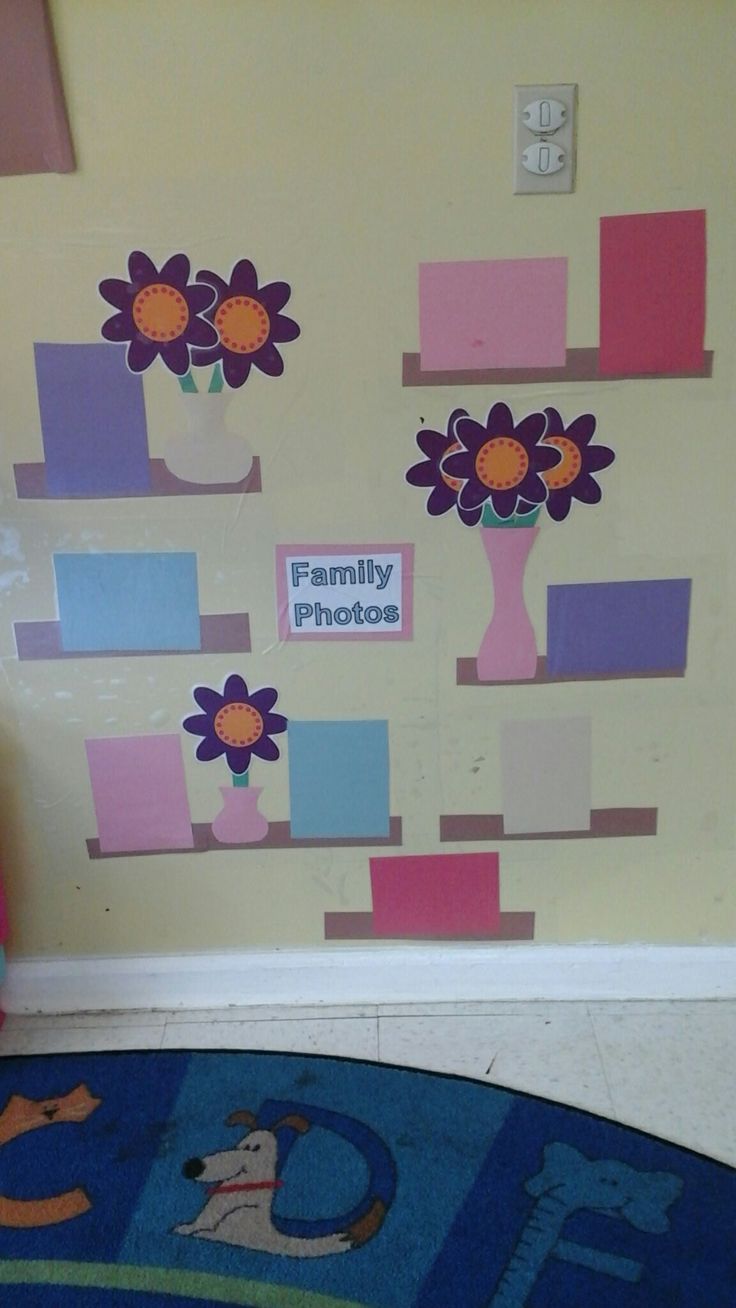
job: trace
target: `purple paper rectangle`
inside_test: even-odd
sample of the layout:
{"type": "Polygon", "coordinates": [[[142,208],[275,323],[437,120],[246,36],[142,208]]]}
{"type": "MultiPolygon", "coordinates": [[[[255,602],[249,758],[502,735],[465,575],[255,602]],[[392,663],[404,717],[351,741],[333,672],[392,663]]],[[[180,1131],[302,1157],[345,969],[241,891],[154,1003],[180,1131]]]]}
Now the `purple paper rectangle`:
{"type": "Polygon", "coordinates": [[[147,431],[142,379],[126,370],[124,349],[110,344],[38,344],[34,346],[37,383],[48,490],[51,496],[88,495],[102,496],[150,490],[150,478],[147,431]]]}
{"type": "Polygon", "coordinates": [[[547,673],[551,675],[626,673],[686,668],[691,586],[690,579],[591,583],[548,586],[547,621],[547,673]]]}

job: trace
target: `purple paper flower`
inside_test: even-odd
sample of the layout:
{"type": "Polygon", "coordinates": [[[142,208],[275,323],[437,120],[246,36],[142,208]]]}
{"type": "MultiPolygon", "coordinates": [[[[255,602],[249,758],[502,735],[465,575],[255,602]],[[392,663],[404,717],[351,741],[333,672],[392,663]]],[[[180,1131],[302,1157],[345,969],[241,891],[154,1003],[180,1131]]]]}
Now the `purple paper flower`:
{"type": "Polygon", "coordinates": [[[199,686],[193,692],[194,700],[204,712],[186,718],[182,725],[187,732],[203,737],[196,750],[196,758],[201,761],[211,761],[224,754],[230,771],[240,776],[249,770],[252,755],[268,761],[276,761],[280,756],[279,748],[270,736],[287,731],[287,718],[271,711],[278,698],[278,692],[272,687],[263,687],[250,693],[243,678],[237,674],[230,674],[226,679],[222,693],[205,686],[199,686]]]}
{"type": "Polygon", "coordinates": [[[557,409],[550,407],[545,409],[547,424],[543,444],[556,448],[562,456],[557,465],[542,475],[549,491],[546,506],[549,515],[556,521],[562,521],[568,516],[573,498],[585,504],[597,504],[602,498],[601,488],[591,474],[607,468],[615,459],[614,451],[603,445],[590,445],[596,426],[596,418],[590,413],[579,415],[566,427],[557,409]]]}
{"type": "Polygon", "coordinates": [[[489,501],[495,515],[504,521],[513,515],[521,499],[531,507],[543,503],[547,496],[547,487],[541,475],[560,462],[559,451],[539,443],[547,425],[544,413],[531,413],[516,425],[510,409],[504,402],[493,404],[484,426],[467,416],[459,417],[455,424],[455,434],[464,447],[461,452],[450,454],[443,463],[443,472],[465,481],[458,497],[458,510],[472,511],[489,501]]]}
{"type": "Polygon", "coordinates": [[[211,286],[189,284],[190,262],[184,253],[175,254],[166,261],[159,272],[149,257],[141,251],[133,251],[128,258],[129,282],[115,278],[102,280],[99,285],[100,296],[119,311],[102,324],[101,333],[108,342],[129,342],[126,359],[129,370],[137,374],[147,369],[159,355],[167,368],[178,376],[184,376],[190,369],[190,346],[207,347],[217,343],[217,334],[213,326],[201,316],[212,304],[215,295],[211,286]]]}
{"type": "Polygon", "coordinates": [[[217,330],[218,338],[213,347],[193,352],[194,366],[204,366],[221,360],[226,383],[233,389],[242,386],[248,378],[252,365],[271,377],[283,374],[284,364],[276,345],[294,340],[301,334],[297,322],[279,312],[290,298],[292,288],[285,282],[274,282],[259,289],[256,270],[250,260],[242,259],[234,265],[228,282],[213,271],[202,270],[197,273],[197,281],[215,288],[216,297],[206,316],[217,330]]]}
{"type": "Polygon", "coordinates": [[[442,465],[444,460],[449,454],[464,448],[455,435],[455,422],[462,417],[467,417],[467,411],[456,408],[449,417],[446,434],[430,429],[421,429],[416,436],[417,445],[426,456],[426,460],[414,465],[404,475],[409,484],[423,488],[432,488],[426,503],[427,512],[433,516],[440,516],[455,507],[464,525],[475,526],[481,518],[482,507],[470,510],[462,509],[458,503],[458,496],[464,481],[449,476],[442,465]]]}

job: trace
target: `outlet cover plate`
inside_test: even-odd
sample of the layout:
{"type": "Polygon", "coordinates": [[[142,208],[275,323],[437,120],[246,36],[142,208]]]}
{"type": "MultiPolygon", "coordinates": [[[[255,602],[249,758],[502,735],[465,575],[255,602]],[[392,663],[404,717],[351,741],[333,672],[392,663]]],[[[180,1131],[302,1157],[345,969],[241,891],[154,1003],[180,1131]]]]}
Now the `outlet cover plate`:
{"type": "Polygon", "coordinates": [[[513,192],[517,194],[558,194],[573,192],[575,183],[577,112],[577,84],[514,86],[513,192]],[[565,122],[554,132],[542,135],[533,132],[527,127],[523,116],[526,106],[537,100],[554,100],[563,103],[567,111],[565,122]],[[558,172],[542,175],[529,172],[524,166],[522,157],[527,147],[542,139],[560,147],[565,153],[565,164],[558,172]]]}

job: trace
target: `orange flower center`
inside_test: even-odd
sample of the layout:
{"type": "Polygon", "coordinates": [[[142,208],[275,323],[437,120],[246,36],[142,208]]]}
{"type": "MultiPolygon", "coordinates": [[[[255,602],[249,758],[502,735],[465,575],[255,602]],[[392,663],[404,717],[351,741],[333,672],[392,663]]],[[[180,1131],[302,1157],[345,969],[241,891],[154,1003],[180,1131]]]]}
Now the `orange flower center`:
{"type": "Polygon", "coordinates": [[[553,446],[561,452],[562,456],[561,461],[552,469],[542,472],[541,476],[551,491],[566,487],[574,482],[580,473],[582,465],[582,457],[579,447],[570,439],[562,435],[544,437],[542,443],[553,446]]]}
{"type": "Polygon", "coordinates": [[[511,437],[494,437],[483,445],[476,454],[475,467],[476,475],[483,485],[492,490],[503,490],[513,488],[522,482],[528,470],[529,458],[522,444],[511,437]]]}
{"type": "Polygon", "coordinates": [[[270,319],[263,305],[252,297],[236,296],[223,301],[217,310],[214,321],[222,342],[227,349],[237,354],[250,354],[260,349],[268,337],[270,326],[270,319]]]}
{"type": "Polygon", "coordinates": [[[189,321],[189,308],[183,295],[173,287],[162,283],[153,284],[138,292],[133,302],[133,316],[137,331],[152,340],[166,342],[174,340],[184,332],[189,321]]]}
{"type": "Polygon", "coordinates": [[[264,725],[262,715],[249,703],[234,702],[224,705],[215,716],[214,723],[215,735],[226,745],[241,747],[252,746],[263,736],[264,725]]]}
{"type": "MultiPolygon", "coordinates": [[[[449,488],[455,492],[459,492],[465,483],[463,480],[450,476],[443,471],[440,463],[440,472],[442,479],[449,488]]],[[[451,454],[464,449],[460,441],[456,440],[447,448],[441,462],[451,454]]]]}

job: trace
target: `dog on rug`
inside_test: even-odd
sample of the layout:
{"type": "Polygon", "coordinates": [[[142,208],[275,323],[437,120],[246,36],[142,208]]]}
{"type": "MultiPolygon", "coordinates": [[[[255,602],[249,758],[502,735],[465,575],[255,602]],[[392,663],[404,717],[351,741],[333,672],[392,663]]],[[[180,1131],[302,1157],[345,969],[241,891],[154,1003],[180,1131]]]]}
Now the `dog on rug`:
{"type": "Polygon", "coordinates": [[[343,1231],[317,1236],[292,1236],[278,1230],[272,1218],[272,1208],[275,1192],[284,1184],[277,1177],[278,1147],[276,1131],[286,1126],[303,1136],[311,1125],[302,1115],[290,1114],[277,1122],[269,1129],[258,1128],[255,1115],[246,1109],[228,1116],[227,1125],[246,1125],[250,1130],[234,1148],[187,1160],[182,1170],[185,1177],[208,1186],[209,1196],[195,1221],[176,1226],[173,1233],[227,1243],[251,1250],[300,1258],[311,1258],[348,1252],[369,1241],[382,1226],[387,1207],[378,1197],[371,1202],[366,1213],[343,1231]]]}

